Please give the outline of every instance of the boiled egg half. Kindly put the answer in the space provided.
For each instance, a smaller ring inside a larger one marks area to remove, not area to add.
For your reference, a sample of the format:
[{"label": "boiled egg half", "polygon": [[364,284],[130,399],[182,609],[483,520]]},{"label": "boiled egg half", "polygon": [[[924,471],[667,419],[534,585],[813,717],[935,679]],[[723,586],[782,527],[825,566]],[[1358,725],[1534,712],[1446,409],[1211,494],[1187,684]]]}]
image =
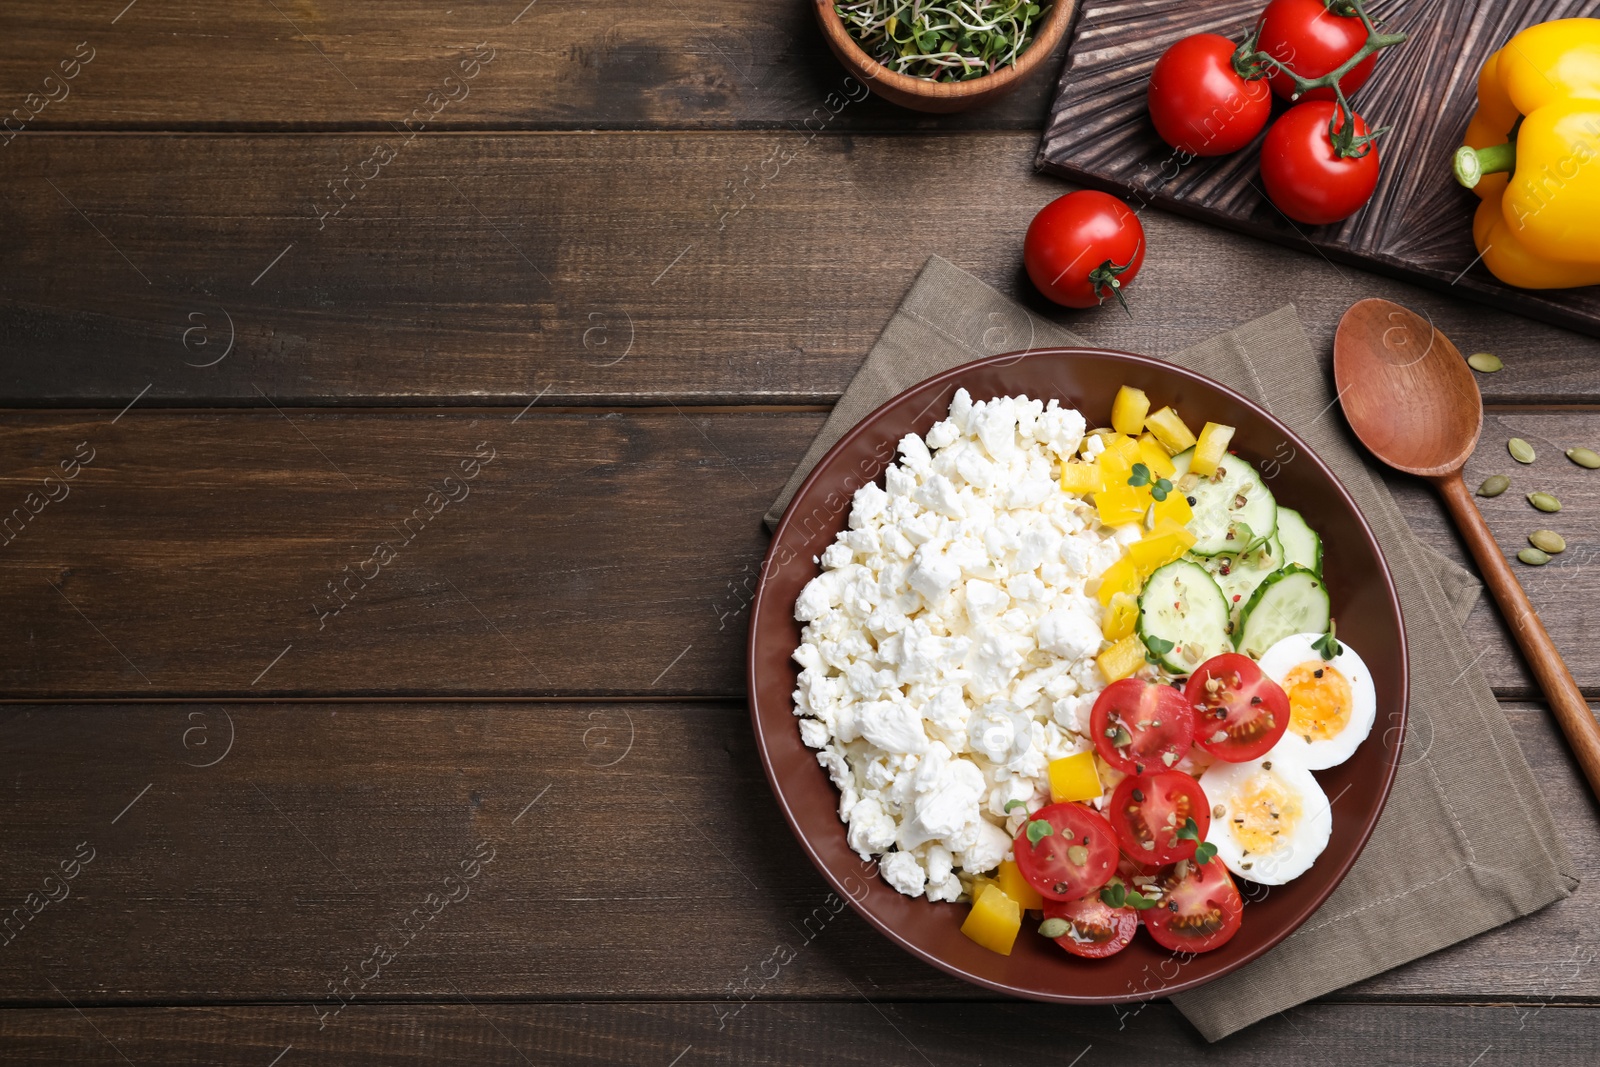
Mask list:
[{"label": "boiled egg half", "polygon": [[1290,704],[1290,720],[1287,733],[1308,742],[1302,761],[1307,768],[1319,771],[1345,762],[1369,734],[1376,719],[1376,694],[1371,675],[1361,658],[1341,641],[1339,654],[1326,660],[1313,645],[1326,635],[1306,633],[1285,637],[1271,646],[1258,662],[1262,671],[1285,691]]},{"label": "boiled egg half", "polygon": [[1327,796],[1302,759],[1309,746],[1291,732],[1261,759],[1242,763],[1215,762],[1199,779],[1203,792],[1213,807],[1207,841],[1217,846],[1216,858],[1238,877],[1261,884],[1282,885],[1307,871],[1329,844],[1333,822]]}]

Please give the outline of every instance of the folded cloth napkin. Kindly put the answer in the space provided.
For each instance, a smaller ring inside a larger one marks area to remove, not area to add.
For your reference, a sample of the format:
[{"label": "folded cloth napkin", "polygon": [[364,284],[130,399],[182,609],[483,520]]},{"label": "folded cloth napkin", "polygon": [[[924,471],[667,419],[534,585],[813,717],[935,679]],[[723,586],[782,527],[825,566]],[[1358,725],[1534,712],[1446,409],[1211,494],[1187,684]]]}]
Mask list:
[{"label": "folded cloth napkin", "polygon": [[[1277,1012],[1465,939],[1566,897],[1577,885],[1573,864],[1461,627],[1482,589],[1472,575],[1417,541],[1386,487],[1342,432],[1327,371],[1290,306],[1172,356],[1171,361],[1221,381],[1257,401],[1306,440],[1352,494],[1383,548],[1400,596],[1411,655],[1410,719],[1404,752],[1387,807],[1357,863],[1325,905],[1284,943],[1246,967],[1173,999],[1178,1008],[1212,1041]],[[927,263],[765,519],[772,528],[809,470],[843,433],[876,407],[913,384],[959,364],[1010,351],[1084,343],[937,256]],[[1493,820],[1470,817],[1488,809],[1497,813]]]}]

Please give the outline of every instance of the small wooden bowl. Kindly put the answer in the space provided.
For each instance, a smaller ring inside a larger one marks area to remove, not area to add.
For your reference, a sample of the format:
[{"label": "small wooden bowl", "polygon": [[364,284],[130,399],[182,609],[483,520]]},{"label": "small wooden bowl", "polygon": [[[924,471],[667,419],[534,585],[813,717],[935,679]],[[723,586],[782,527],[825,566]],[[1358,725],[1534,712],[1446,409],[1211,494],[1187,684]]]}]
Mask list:
[{"label": "small wooden bowl", "polygon": [[834,0],[814,0],[817,17],[831,50],[845,67],[876,94],[893,103],[914,110],[933,113],[953,113],[989,104],[1012,90],[1025,77],[1048,58],[1067,31],[1078,6],[1077,0],[1056,0],[1043,25],[1015,63],[994,73],[966,81],[936,82],[891,71],[871,58],[850,35],[834,8]]}]

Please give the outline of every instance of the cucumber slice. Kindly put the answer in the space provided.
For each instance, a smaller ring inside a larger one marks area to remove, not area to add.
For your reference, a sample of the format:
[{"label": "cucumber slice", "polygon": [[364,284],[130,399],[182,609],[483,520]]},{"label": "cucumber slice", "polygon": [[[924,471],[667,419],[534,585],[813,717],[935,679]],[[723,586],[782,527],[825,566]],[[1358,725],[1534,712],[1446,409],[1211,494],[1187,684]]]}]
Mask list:
[{"label": "cucumber slice", "polygon": [[1189,472],[1195,449],[1192,447],[1172,456],[1171,460],[1176,470],[1171,479],[1175,482]]},{"label": "cucumber slice", "polygon": [[1279,542],[1278,535],[1274,534],[1265,545],[1244,553],[1229,553],[1213,556],[1197,556],[1191,557],[1211,574],[1223,594],[1230,611],[1230,634],[1238,633],[1238,623],[1243,609],[1260,585],[1287,562],[1285,551]]},{"label": "cucumber slice", "polygon": [[1297,564],[1289,564],[1269,576],[1258,588],[1241,613],[1241,620],[1234,637],[1238,650],[1257,659],[1281,638],[1302,633],[1322,633],[1328,631],[1331,615],[1330,601],[1322,577],[1311,570]]},{"label": "cucumber slice", "polygon": [[1146,582],[1139,599],[1138,634],[1162,667],[1173,674],[1186,675],[1212,656],[1231,650],[1227,630],[1229,620],[1228,605],[1211,574],[1194,561],[1180,559],[1157,569]]},{"label": "cucumber slice", "polygon": [[1322,542],[1320,536],[1312,530],[1298,511],[1280,506],[1277,513],[1278,521],[1277,534],[1283,548],[1283,558],[1285,562],[1298,564],[1311,570],[1320,575],[1322,571]]},{"label": "cucumber slice", "polygon": [[1245,460],[1229,454],[1219,466],[1217,474],[1209,478],[1184,477],[1183,484],[1195,481],[1192,488],[1182,489],[1193,501],[1194,517],[1187,527],[1198,539],[1190,551],[1198,556],[1245,552],[1267,543],[1277,530],[1277,507],[1274,497],[1254,468]]}]

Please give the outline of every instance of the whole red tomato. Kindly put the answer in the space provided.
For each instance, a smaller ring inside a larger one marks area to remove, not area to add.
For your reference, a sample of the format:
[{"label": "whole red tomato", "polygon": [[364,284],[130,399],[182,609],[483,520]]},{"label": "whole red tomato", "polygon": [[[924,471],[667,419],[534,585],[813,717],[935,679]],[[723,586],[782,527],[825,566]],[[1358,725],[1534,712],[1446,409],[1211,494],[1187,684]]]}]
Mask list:
[{"label": "whole red tomato", "polygon": [[1164,142],[1194,156],[1215,156],[1234,152],[1249,144],[1267,123],[1271,110],[1271,92],[1262,80],[1245,80],[1232,63],[1237,46],[1226,38],[1215,34],[1198,34],[1178,40],[1160,57],[1152,73],[1148,89],[1149,109],[1154,126]]},{"label": "whole red tomato", "polygon": [[[1261,174],[1267,196],[1290,219],[1313,226],[1337,222],[1355,213],[1371,198],[1376,186],[1380,167],[1377,147],[1369,143],[1361,155],[1339,157],[1330,137],[1330,122],[1336,131],[1344,128],[1335,103],[1321,100],[1302,103],[1290,109],[1269,129],[1261,151]],[[1367,126],[1358,115],[1353,115],[1355,136],[1367,136]]]},{"label": "whole red tomato", "polygon": [[[1303,78],[1312,79],[1326,75],[1354,55],[1367,42],[1367,30],[1358,17],[1334,14],[1323,0],[1271,0],[1259,19],[1257,49],[1288,65]],[[1378,57],[1374,54],[1361,62],[1339,81],[1346,95],[1352,94],[1368,80]],[[1294,83],[1280,71],[1270,76],[1271,89],[1281,98],[1293,99]],[[1332,88],[1318,88],[1307,92],[1303,100],[1335,100]]]},{"label": "whole red tomato", "polygon": [[1055,303],[1074,308],[1094,307],[1112,296],[1125,305],[1120,290],[1136,278],[1145,256],[1144,230],[1138,218],[1120,199],[1100,191],[1086,190],[1063,195],[1044,207],[1034,218],[1025,237],[1024,258],[1028,274],[1039,290]]}]

